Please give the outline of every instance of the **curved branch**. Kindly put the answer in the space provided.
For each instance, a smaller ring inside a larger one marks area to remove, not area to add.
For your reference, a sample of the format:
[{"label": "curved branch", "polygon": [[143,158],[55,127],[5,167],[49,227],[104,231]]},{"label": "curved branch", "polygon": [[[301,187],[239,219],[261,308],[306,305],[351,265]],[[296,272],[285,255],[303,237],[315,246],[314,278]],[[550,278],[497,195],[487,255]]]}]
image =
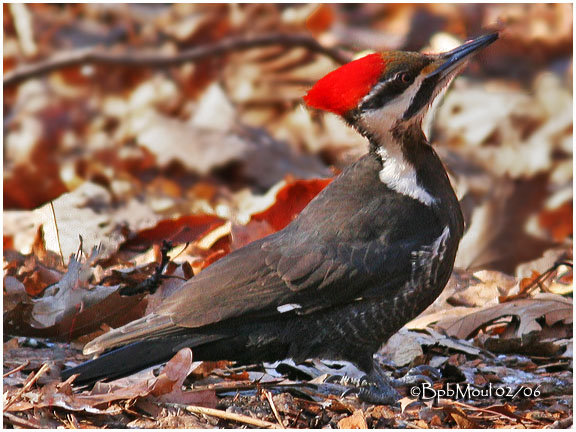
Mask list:
[{"label": "curved branch", "polygon": [[201,60],[209,57],[223,54],[233,51],[239,51],[268,46],[277,45],[289,47],[302,47],[327,56],[341,64],[350,61],[348,57],[337,50],[325,47],[309,36],[304,35],[270,34],[248,38],[229,38],[214,43],[196,47],[174,55],[144,54],[137,54],[125,53],[119,54],[107,52],[102,47],[93,47],[70,51],[57,55],[46,60],[20,66],[13,70],[6,73],[3,78],[3,86],[8,87],[16,85],[28,79],[48,74],[53,71],[72,66],[87,64],[94,64],[132,66],[140,66],[156,68],[163,68]]}]

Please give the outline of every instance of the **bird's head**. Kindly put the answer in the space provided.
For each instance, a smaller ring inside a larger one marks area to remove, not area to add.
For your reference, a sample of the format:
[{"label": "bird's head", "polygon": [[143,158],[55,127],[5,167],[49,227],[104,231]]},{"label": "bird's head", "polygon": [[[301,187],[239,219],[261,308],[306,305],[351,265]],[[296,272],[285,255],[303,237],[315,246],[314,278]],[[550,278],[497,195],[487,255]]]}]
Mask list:
[{"label": "bird's head", "polygon": [[403,126],[416,125],[420,127],[421,120],[430,105],[443,88],[448,85],[468,59],[475,53],[498,39],[498,34],[494,33],[479,37],[445,53],[435,54],[395,51],[371,54],[349,63],[333,71],[317,82],[309,91],[304,99],[308,106],[335,113],[341,116],[364,135],[370,138],[383,139],[385,134]]}]

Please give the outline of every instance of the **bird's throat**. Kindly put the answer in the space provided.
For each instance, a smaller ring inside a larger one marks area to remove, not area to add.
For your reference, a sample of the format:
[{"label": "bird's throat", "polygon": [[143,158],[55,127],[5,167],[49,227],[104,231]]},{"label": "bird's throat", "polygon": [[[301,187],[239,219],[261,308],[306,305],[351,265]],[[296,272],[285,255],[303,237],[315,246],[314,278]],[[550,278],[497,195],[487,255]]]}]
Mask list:
[{"label": "bird's throat", "polygon": [[400,136],[389,135],[386,142],[370,143],[372,147],[382,163],[382,168],[379,172],[379,179],[389,188],[398,193],[405,195],[418,201],[427,206],[431,206],[435,203],[436,199],[425,187],[418,177],[417,168],[411,160],[408,154],[409,149],[403,141]]}]

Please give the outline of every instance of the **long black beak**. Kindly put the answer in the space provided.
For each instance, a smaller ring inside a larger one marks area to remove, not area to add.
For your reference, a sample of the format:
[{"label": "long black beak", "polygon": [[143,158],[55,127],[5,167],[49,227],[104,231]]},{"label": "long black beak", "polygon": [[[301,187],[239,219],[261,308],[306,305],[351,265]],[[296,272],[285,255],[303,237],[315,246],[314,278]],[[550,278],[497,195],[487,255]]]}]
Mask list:
[{"label": "long black beak", "polygon": [[479,37],[456,48],[448,52],[439,54],[429,55],[432,60],[431,70],[423,80],[421,85],[411,104],[403,116],[403,120],[408,120],[418,113],[425,106],[431,102],[437,94],[450,80],[455,75],[466,60],[470,58],[473,54],[497,40],[499,36],[497,32]]},{"label": "long black beak", "polygon": [[425,78],[436,77],[440,80],[448,76],[466,60],[481,49],[491,44],[498,39],[499,35],[498,32],[481,36],[458,47],[450,51],[438,55],[439,61],[442,63],[433,71]]}]

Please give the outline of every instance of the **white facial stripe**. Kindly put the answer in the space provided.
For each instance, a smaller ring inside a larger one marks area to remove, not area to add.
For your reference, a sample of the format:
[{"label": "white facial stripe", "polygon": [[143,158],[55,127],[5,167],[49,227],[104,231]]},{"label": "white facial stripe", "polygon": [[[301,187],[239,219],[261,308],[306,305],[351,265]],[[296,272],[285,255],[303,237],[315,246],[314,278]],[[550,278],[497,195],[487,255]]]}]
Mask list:
[{"label": "white facial stripe", "polygon": [[404,156],[398,144],[392,141],[384,147],[379,147],[377,152],[382,159],[383,167],[379,173],[379,177],[382,182],[391,189],[397,192],[415,199],[430,207],[436,200],[429,192],[418,184],[416,172],[412,164],[405,160]]},{"label": "white facial stripe", "polygon": [[382,81],[376,84],[372,90],[361,100],[358,106],[362,106],[365,102],[369,100],[378,93],[379,93],[381,89],[387,85],[390,82],[396,79],[396,77],[394,76],[384,81]]},{"label": "white facial stripe", "polygon": [[[393,129],[396,121],[400,120],[408,109],[417,93],[425,76],[421,75],[416,78],[413,84],[389,103],[378,109],[367,110],[362,113],[360,121],[365,130],[380,140],[389,140],[387,135]],[[362,104],[369,98],[376,94],[387,82],[383,82],[376,85],[374,89],[362,100]]]}]

